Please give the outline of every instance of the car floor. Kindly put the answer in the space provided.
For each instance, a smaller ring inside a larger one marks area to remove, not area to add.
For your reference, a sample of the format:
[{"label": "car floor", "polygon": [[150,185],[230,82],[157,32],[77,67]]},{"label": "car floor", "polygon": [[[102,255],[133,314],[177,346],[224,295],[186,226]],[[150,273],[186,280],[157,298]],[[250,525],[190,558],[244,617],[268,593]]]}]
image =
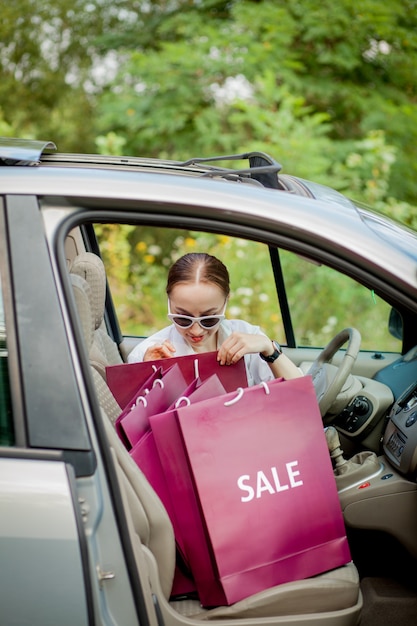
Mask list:
[{"label": "car floor", "polygon": [[417,623],[417,563],[395,539],[383,533],[376,533],[369,531],[353,531],[348,528],[348,535],[353,559],[358,569],[361,579],[361,588],[363,596],[363,608],[359,626],[406,626]]},{"label": "car floor", "polygon": [[407,626],[417,623],[417,594],[416,590],[409,587],[404,583],[388,578],[381,577],[379,578],[368,577],[363,579],[361,583],[364,604],[359,626]]}]

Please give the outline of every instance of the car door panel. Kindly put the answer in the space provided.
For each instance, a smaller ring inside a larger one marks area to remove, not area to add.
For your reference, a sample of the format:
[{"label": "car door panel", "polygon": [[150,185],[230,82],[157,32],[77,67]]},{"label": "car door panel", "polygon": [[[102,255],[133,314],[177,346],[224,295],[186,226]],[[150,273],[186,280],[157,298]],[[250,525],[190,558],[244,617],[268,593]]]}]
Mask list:
[{"label": "car door panel", "polygon": [[59,624],[63,626],[82,626],[91,623],[91,608],[86,596],[85,563],[80,546],[80,525],[74,505],[74,499],[67,466],[64,462],[24,458],[0,458],[0,553],[8,564],[7,568],[0,568],[0,595],[1,621],[5,624]]}]

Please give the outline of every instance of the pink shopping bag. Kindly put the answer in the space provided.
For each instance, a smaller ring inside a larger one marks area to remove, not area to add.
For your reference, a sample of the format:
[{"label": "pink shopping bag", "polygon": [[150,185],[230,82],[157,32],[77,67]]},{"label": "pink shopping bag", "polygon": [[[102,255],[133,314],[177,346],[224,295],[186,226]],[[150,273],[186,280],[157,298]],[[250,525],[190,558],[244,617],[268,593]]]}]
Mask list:
[{"label": "pink shopping bag", "polygon": [[[131,455],[147,477],[150,483],[162,501],[167,511],[173,525],[176,538],[184,555],[182,536],[188,531],[178,522],[177,509],[172,502],[172,495],[171,484],[166,480],[167,475],[162,464],[174,461],[173,469],[175,465],[175,459],[183,452],[183,446],[176,423],[176,413],[179,406],[187,405],[218,396],[222,397],[225,393],[224,387],[215,374],[210,377],[192,389],[193,382],[169,409],[148,417],[149,425],[149,430],[146,438],[142,438],[131,451]],[[164,454],[161,458],[160,452],[161,442],[159,447],[155,445],[155,437],[156,433],[159,441],[164,443]],[[181,520],[184,513],[180,508],[178,512]],[[166,461],[166,455],[171,456]],[[183,561],[187,562],[185,555]]]},{"label": "pink shopping bag", "polygon": [[[170,406],[179,396],[186,397],[194,391],[200,382],[198,379],[194,379],[191,384],[187,385],[178,365],[174,364],[163,373],[161,368],[156,368],[137,393],[142,394],[131,399],[116,421],[115,425],[117,433],[132,457],[143,472],[168,509],[170,509],[170,495],[163,471],[161,469],[158,456],[149,423],[149,415],[155,412],[167,410]],[[173,593],[180,595],[194,591],[195,586],[191,578],[186,575],[185,568],[181,569],[177,567],[174,578]],[[180,544],[178,544],[179,562],[184,563]]]},{"label": "pink shopping bag", "polygon": [[127,449],[130,449],[131,445],[125,434],[124,430],[121,426],[121,423],[125,416],[139,404],[143,403],[143,399],[150,391],[154,386],[155,380],[162,378],[162,368],[158,368],[155,366],[151,374],[138,388],[130,399],[125,405],[121,413],[116,420],[115,425],[116,431],[122,441]]},{"label": "pink shopping bag", "polygon": [[149,376],[135,391],[133,395],[123,408],[131,406],[135,403],[137,398],[141,396],[147,395],[154,385],[155,380],[162,378],[163,372],[162,368],[154,366],[152,372]]},{"label": "pink shopping bag", "polygon": [[[128,447],[130,455],[144,474],[162,501],[175,528],[175,514],[171,499],[170,488],[160,462],[159,454],[155,445],[154,436],[150,423],[153,413],[165,412],[171,415],[174,403],[178,405],[184,401],[188,404],[196,391],[200,391],[197,397],[205,398],[212,397],[204,392],[206,387],[198,388],[202,385],[199,380],[195,379],[183,391],[178,399],[178,392],[173,399],[173,385],[168,385],[164,388],[158,385],[148,394],[151,398],[151,402],[147,402],[148,395],[144,399],[145,403],[140,402],[135,408],[126,415],[121,423],[120,429],[125,429],[125,435],[133,445]],[[167,372],[166,377],[172,379],[171,373],[178,374],[177,364]],[[180,533],[178,532],[177,540],[181,553],[183,553]],[[164,391],[168,391],[168,396],[164,397]],[[161,381],[166,381],[165,376]]]},{"label": "pink shopping bag", "polygon": [[177,409],[178,428],[177,439],[184,442],[184,450],[178,457],[174,468],[163,455],[167,450],[157,437],[153,420],[151,423],[177,514],[186,508],[188,515],[185,551],[193,573],[201,602],[206,606],[231,604],[260,591],[282,583],[309,577],[340,566],[351,560],[341,510],[321,418],[311,377],[285,381],[278,380]]},{"label": "pink shopping bag", "polygon": [[[106,379],[108,385],[119,405],[123,410],[129,405],[138,397],[144,394],[145,390],[150,389],[153,385],[154,380],[162,377],[162,368],[154,365],[144,371],[144,375],[139,377],[132,377],[133,373],[130,369],[130,376],[125,375],[129,373],[127,369],[122,370],[114,369],[126,364],[121,364],[117,366],[109,366],[106,369]],[[120,374],[123,370],[125,376],[121,377]]]},{"label": "pink shopping bag", "polygon": [[[131,456],[144,474],[164,505],[173,525],[177,547],[184,569],[177,568],[172,593],[178,595],[194,591],[195,585],[190,576],[185,575],[185,571],[188,565],[184,547],[184,538],[175,513],[176,509],[172,501],[171,487],[166,479],[166,475],[161,465],[159,456],[154,439],[154,434],[150,427],[150,422],[154,416],[146,414],[146,407],[140,404],[143,409],[141,423],[142,432],[135,445],[130,451]],[[217,376],[214,375],[202,382],[197,379],[187,386],[180,397],[176,399],[175,405],[179,406],[182,402],[188,404],[219,395],[223,395],[225,391]],[[175,408],[169,406],[169,409],[160,415],[162,421],[165,415],[169,416],[175,413]],[[174,368],[179,367],[175,364]]]},{"label": "pink shopping bag", "polygon": [[187,383],[190,383],[193,379],[198,378],[203,381],[213,374],[217,374],[226,391],[233,391],[239,387],[246,387],[248,383],[244,359],[240,359],[236,364],[228,366],[221,366],[217,361],[217,352],[206,353],[135,363],[113,365],[106,368],[106,379],[109,387],[120,406],[124,409],[137,390],[153,373],[154,367],[161,368],[164,372],[174,364],[178,364]]},{"label": "pink shopping bag", "polygon": [[145,392],[134,400],[132,398],[128,404],[116,420],[115,427],[117,432],[128,450],[137,443],[149,429],[149,415],[167,410],[180,395],[188,395],[197,387],[198,380],[194,378],[188,386],[178,365],[176,364],[164,371],[160,378],[154,378],[151,389],[145,388]]}]

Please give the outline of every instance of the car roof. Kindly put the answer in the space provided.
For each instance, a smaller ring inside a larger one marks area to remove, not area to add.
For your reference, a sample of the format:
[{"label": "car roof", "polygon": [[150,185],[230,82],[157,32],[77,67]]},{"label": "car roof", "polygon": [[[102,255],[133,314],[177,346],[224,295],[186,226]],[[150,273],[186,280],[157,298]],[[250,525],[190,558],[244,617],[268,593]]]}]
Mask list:
[{"label": "car roof", "polygon": [[[323,199],[345,205],[352,205],[351,201],[344,195],[329,187],[290,175],[281,173],[282,167],[273,157],[266,153],[257,151],[208,157],[195,157],[184,161],[128,156],[118,156],[94,154],[68,153],[57,153],[55,143],[51,141],[27,140],[0,137],[0,165],[21,166],[79,167],[134,171],[165,173],[226,180],[271,188],[310,198]],[[221,163],[236,163],[248,160],[248,166],[232,168],[219,165]]]}]

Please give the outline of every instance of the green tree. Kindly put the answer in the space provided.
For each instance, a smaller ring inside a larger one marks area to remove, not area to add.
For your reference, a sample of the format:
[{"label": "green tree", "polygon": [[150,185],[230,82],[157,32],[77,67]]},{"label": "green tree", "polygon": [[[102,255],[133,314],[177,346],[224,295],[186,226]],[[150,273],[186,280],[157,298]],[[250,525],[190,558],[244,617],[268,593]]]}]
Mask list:
[{"label": "green tree", "polygon": [[[97,38],[109,30],[116,28],[121,18],[116,5],[126,5],[126,2],[103,0],[98,1],[82,0],[1,0],[0,41],[0,108],[5,122],[9,125],[10,133],[19,136],[53,140],[61,150],[78,151],[93,149],[96,132],[94,126],[96,98],[108,78],[112,51],[101,54]],[[103,63],[107,67],[103,72]]]},{"label": "green tree", "polygon": [[[417,47],[417,0],[392,0],[388,3],[365,0],[359,5],[351,0],[329,1],[298,0],[290,3],[283,0],[71,0],[3,0],[0,27],[0,117],[4,120],[3,133],[54,140],[60,150],[91,151],[109,145],[112,152],[184,158],[253,149],[269,151],[283,164],[285,171],[315,179],[371,200],[373,187],[385,193],[377,200],[390,210],[399,201],[401,216],[410,213],[409,206],[417,203],[417,184],[415,151],[417,128],[416,75]],[[391,163],[376,163],[378,150],[371,146],[377,136],[384,140],[378,156],[394,155]],[[362,155],[361,165],[352,157]],[[373,159],[374,167],[363,166]]]},{"label": "green tree", "polygon": [[[416,202],[417,186],[415,150],[417,129],[416,74],[414,70],[417,60],[417,14],[415,0],[397,0],[383,4],[373,0],[364,0],[359,7],[351,0],[315,2],[308,0],[288,3],[279,0],[208,2],[178,3],[183,8],[147,22],[151,29],[137,35],[135,49],[131,50],[132,30],[120,34],[119,44],[127,55],[115,82],[102,99],[99,120],[100,131],[114,130],[127,138],[126,148],[133,153],[179,157],[190,156],[190,146],[202,155],[248,149],[254,144],[271,150],[289,170],[300,175],[319,176],[323,182],[337,183],[331,163],[347,161],[354,142],[362,141],[377,131],[384,131],[386,144],[396,147],[395,160],[389,169],[388,195],[407,202]],[[304,146],[309,140],[318,144],[315,153]],[[305,139],[300,144],[297,134]]]}]

